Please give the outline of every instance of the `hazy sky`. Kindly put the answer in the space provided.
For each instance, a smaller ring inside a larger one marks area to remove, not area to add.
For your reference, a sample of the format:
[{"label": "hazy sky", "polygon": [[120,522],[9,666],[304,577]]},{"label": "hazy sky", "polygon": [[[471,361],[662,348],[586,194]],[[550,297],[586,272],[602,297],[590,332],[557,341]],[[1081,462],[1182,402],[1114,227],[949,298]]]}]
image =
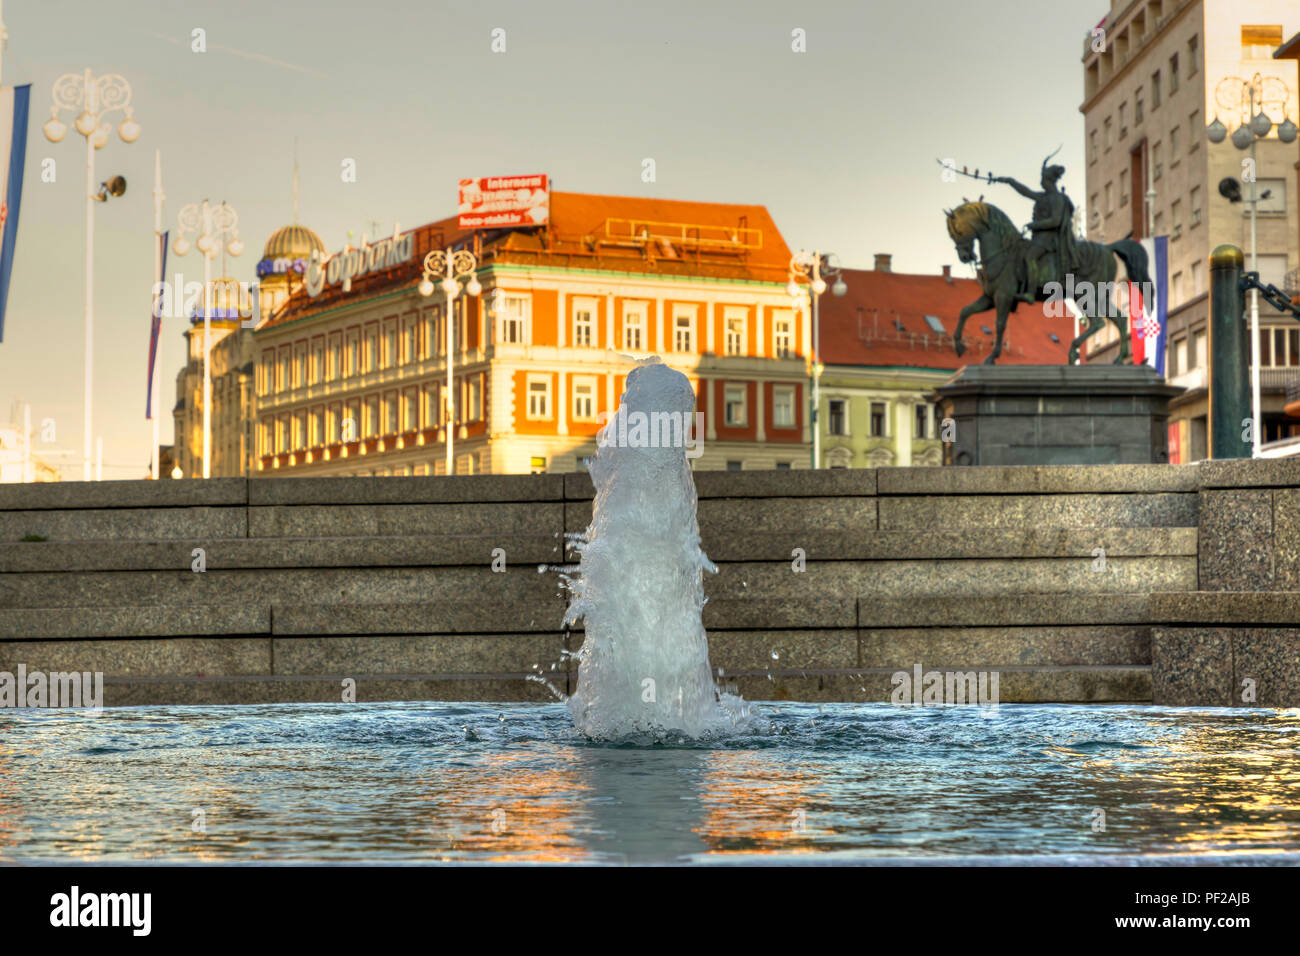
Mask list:
[{"label": "hazy sky", "polygon": [[[154,149],[162,148],[166,228],[173,229],[180,206],[206,198],[234,205],[247,251],[227,271],[247,281],[270,231],[290,221],[293,139],[300,141],[301,217],[335,251],[353,230],[408,228],[452,214],[460,177],[547,172],[559,190],[765,204],[791,247],[832,249],[848,267],[870,267],[874,252],[892,252],[895,271],[932,273],[948,262],[962,275],[940,211],[982,191],[1024,222],[1030,205],[1005,187],[942,183],[937,157],[1033,182],[1043,157],[1062,143],[1066,190],[1083,206],[1082,54],[1084,37],[1108,10],[1107,0],[875,0],[580,2],[513,0],[452,3],[409,0],[7,0],[3,83],[32,83],[32,111],[18,242],[0,358],[0,421],[17,397],[32,403],[34,420],[54,417],[67,479],[80,479],[83,387],[84,140],[71,129],[59,145],[43,137],[54,80],[65,72],[121,73],[132,85],[141,138],[128,147],[115,135],[96,156],[97,179],[125,175],[128,194],[96,208],[95,428],[104,438],[105,477],[142,477],[149,461],[150,424],[144,419],[152,255]],[[183,325],[172,319],[162,326],[162,440],[170,443],[176,374],[184,359]],[[202,260],[195,253],[167,264],[201,280]],[[492,29],[506,30],[506,53],[490,52]],[[40,181],[44,158],[57,160],[57,182]],[[193,29],[206,30],[207,53],[191,52]],[[657,182],[641,182],[641,162],[656,159]],[[791,52],[793,29],[806,30],[807,52]],[[356,183],[342,182],[341,163],[356,162]]]}]

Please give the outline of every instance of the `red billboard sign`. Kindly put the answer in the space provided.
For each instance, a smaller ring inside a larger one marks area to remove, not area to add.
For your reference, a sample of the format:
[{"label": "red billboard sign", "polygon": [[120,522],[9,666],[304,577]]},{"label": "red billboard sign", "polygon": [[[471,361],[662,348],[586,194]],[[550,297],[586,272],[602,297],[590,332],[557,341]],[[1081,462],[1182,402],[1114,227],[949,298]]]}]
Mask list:
[{"label": "red billboard sign", "polygon": [[493,177],[460,180],[458,202],[459,228],[500,228],[543,225],[549,220],[549,187],[547,174],[525,176]]}]

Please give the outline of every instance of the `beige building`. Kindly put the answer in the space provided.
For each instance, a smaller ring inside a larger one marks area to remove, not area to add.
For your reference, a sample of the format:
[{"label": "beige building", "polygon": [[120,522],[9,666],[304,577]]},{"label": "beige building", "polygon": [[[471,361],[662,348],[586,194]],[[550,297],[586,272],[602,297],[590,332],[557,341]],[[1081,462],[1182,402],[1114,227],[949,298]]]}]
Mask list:
[{"label": "beige building", "polygon": [[[212,459],[210,474],[214,477],[238,477],[255,473],[252,438],[256,406],[253,332],[237,313],[241,304],[247,313],[248,295],[234,279],[222,278],[213,281],[213,316],[210,322],[212,395]],[[295,223],[278,229],[268,240],[257,268],[259,304],[264,321],[284,308],[294,290],[300,289],[306,264],[313,252],[324,253],[324,244],[312,230]],[[175,428],[174,461],[184,477],[202,476],[203,308],[198,308],[187,331],[187,363],[177,375],[177,400],[173,412]]]},{"label": "beige building", "polygon": [[[1088,239],[1109,243],[1127,236],[1168,235],[1170,284],[1167,379],[1189,390],[1171,403],[1171,425],[1184,462],[1206,457],[1209,284],[1208,257],[1215,245],[1233,243],[1250,253],[1250,216],[1247,202],[1231,202],[1218,191],[1221,181],[1234,178],[1249,197],[1249,150],[1238,150],[1229,139],[1212,145],[1206,127],[1218,119],[1231,135],[1250,115],[1242,100],[1244,84],[1251,84],[1263,97],[1262,108],[1275,126],[1257,145],[1255,173],[1259,195],[1257,249],[1260,277],[1280,287],[1298,263],[1294,144],[1281,143],[1275,130],[1285,120],[1298,121],[1295,65],[1273,59],[1273,52],[1300,27],[1300,4],[1292,0],[1114,0],[1106,18],[1085,40],[1083,57]],[[1285,384],[1300,365],[1300,325],[1265,305],[1260,308],[1265,440],[1300,431],[1300,424],[1284,414]],[[1092,340],[1087,361],[1112,361],[1116,351],[1116,333],[1109,327]]]}]

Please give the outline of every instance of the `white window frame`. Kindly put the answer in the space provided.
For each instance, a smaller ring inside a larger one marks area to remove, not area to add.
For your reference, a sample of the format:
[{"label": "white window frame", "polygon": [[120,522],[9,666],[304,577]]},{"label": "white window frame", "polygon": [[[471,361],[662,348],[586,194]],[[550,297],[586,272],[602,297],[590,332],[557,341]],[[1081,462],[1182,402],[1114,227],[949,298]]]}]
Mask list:
[{"label": "white window frame", "polygon": [[[571,301],[572,321],[572,336],[571,343],[573,347],[590,348],[598,347],[599,300],[592,297],[573,297]],[[579,329],[586,331],[585,341],[580,341]],[[585,313],[589,318],[585,321],[580,321],[579,315]]]},{"label": "white window frame", "polygon": [[[499,321],[499,335],[497,340],[500,344],[513,345],[531,345],[531,294],[511,293],[502,294]],[[518,337],[512,341],[506,334],[506,329],[512,327],[517,331]]]},{"label": "white window frame", "polygon": [[[576,421],[588,422],[596,420],[597,410],[598,381],[596,376],[573,376],[572,419]],[[580,396],[579,389],[582,388],[588,390],[585,396]],[[580,397],[585,399],[586,409],[581,408]]]},{"label": "white window frame", "polygon": [[[648,303],[641,301],[623,303],[623,324],[622,341],[624,350],[637,352],[646,350],[647,346],[646,335],[648,320]],[[637,340],[635,344],[629,341],[629,334],[635,330]]]},{"label": "white window frame", "polygon": [[[796,428],[795,409],[795,387],[790,385],[773,385],[773,428]],[[788,398],[788,421],[782,421],[778,411],[782,406],[781,399]]]},{"label": "white window frame", "polygon": [[[689,304],[675,304],[672,309],[672,338],[670,351],[678,353],[692,353],[696,351],[697,333],[698,306]],[[687,319],[686,334],[688,338],[687,347],[683,349],[679,347],[679,321],[683,318]]]},{"label": "white window frame", "polygon": [[[551,374],[542,373],[527,373],[525,384],[525,419],[531,421],[549,421],[554,419],[553,387]],[[542,401],[545,406],[540,413],[535,413],[533,399],[535,394],[540,395]],[[539,392],[534,391],[534,384],[543,385],[543,390]]]},{"label": "white window frame", "polygon": [[[744,383],[724,383],[723,407],[724,411],[723,419],[725,427],[732,428],[742,428],[748,425],[748,386]],[[740,416],[738,420],[731,417],[733,404],[732,395],[737,393],[741,396],[739,400]]]},{"label": "white window frame", "polygon": [[[742,307],[725,307],[723,319],[724,354],[728,356],[743,356],[747,354],[748,336],[748,310]],[[735,336],[735,348],[733,351],[733,335],[731,328],[733,322],[739,322],[739,328]]]},{"label": "white window frame", "polygon": [[[773,354],[777,359],[790,358],[796,354],[795,343],[795,314],[793,310],[783,309],[775,309],[773,313]],[[782,323],[786,324],[785,332],[780,331]]]}]

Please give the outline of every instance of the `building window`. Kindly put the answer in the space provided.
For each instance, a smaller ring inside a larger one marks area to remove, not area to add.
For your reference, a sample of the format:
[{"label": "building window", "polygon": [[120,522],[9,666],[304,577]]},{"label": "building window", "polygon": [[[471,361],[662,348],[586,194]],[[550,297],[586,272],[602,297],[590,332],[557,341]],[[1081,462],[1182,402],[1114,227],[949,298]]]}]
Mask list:
[{"label": "building window", "polygon": [[1170,162],[1171,168],[1179,163],[1179,142],[1180,128],[1174,125],[1170,132]]},{"label": "building window", "polygon": [[275,362],[274,354],[271,350],[263,351],[259,372],[258,395],[266,395],[274,390]]},{"label": "building window", "polygon": [[777,461],[774,466],[776,470],[791,470],[791,463],[787,461]]},{"label": "building window", "polygon": [[930,417],[930,407],[928,403],[923,402],[916,404],[915,413],[915,426],[914,437],[918,439],[924,439],[928,437]]},{"label": "building window", "polygon": [[398,397],[396,393],[390,393],[383,398],[383,408],[384,434],[395,435],[400,431]]},{"label": "building window", "polygon": [[303,343],[295,346],[294,352],[293,375],[292,387],[296,389],[305,385],[307,381],[307,346]]},{"label": "building window", "polygon": [[674,317],[674,327],[673,350],[677,352],[690,352],[694,350],[693,338],[694,326],[695,308],[691,306],[676,306],[673,311]]},{"label": "building window", "polygon": [[1169,91],[1170,95],[1177,93],[1179,88],[1179,54],[1175,53],[1169,58]]},{"label": "building window", "polygon": [[467,388],[467,397],[468,421],[475,422],[482,420],[482,374],[474,374],[468,379]]},{"label": "building window", "polygon": [[308,419],[308,432],[307,437],[308,447],[319,447],[321,443],[321,412],[317,409],[312,409],[309,414]]},{"label": "building window", "polygon": [[503,299],[500,318],[501,326],[501,342],[507,344],[528,344],[528,336],[531,298],[527,297],[506,295]]},{"label": "building window", "polygon": [[829,434],[845,436],[849,435],[849,425],[847,411],[847,404],[845,400],[833,399],[828,402],[828,417],[827,430]]},{"label": "building window", "polygon": [[398,364],[397,353],[397,332],[395,320],[388,320],[385,324],[383,335],[383,342],[381,358],[381,368],[389,368]]},{"label": "building window", "polygon": [[1144,114],[1144,101],[1143,103],[1144,92],[1142,88],[1138,88],[1135,94],[1134,107],[1134,123],[1139,124],[1143,122]]},{"label": "building window", "polygon": [[352,400],[345,405],[345,413],[342,423],[342,441],[347,442],[356,442],[360,434],[360,413],[361,409],[359,400]]},{"label": "building window", "polygon": [[724,318],[725,328],[725,354],[731,356],[739,356],[746,353],[746,313],[742,310],[734,310],[728,309]]},{"label": "building window", "polygon": [[596,299],[574,298],[573,334],[573,346],[578,347],[594,347],[596,340],[595,328],[598,314],[598,304]]},{"label": "building window", "polygon": [[402,349],[400,359],[400,364],[409,364],[417,360],[416,342],[417,338],[417,327],[415,318],[404,318],[403,324]]},{"label": "building window", "polygon": [[337,405],[331,405],[326,408],[324,416],[324,440],[326,444],[335,444],[338,440],[338,425],[339,411]]},{"label": "building window", "polygon": [[1099,155],[1098,134],[1098,130],[1094,129],[1089,132],[1089,162],[1092,163],[1097,161]]},{"label": "building window", "polygon": [[362,347],[362,372],[370,372],[376,369],[378,360],[379,338],[379,332],[377,327],[371,327],[365,331]]},{"label": "building window", "polygon": [[739,471],[743,470],[743,465],[742,461],[734,460],[728,460],[726,463],[726,471]]},{"label": "building window", "polygon": [[887,407],[885,403],[879,402],[872,402],[870,409],[870,433],[871,437],[886,437],[887,433],[886,422],[886,415]]},{"label": "building window", "polygon": [[435,383],[423,386],[424,421],[422,426],[426,428],[440,427],[442,423],[441,407],[439,399],[438,387]]},{"label": "building window", "polygon": [[644,348],[647,310],[645,303],[625,303],[623,307],[623,349],[631,351],[640,351]]},{"label": "building window", "polygon": [[327,364],[325,371],[325,381],[335,381],[340,377],[342,356],[342,337],[340,333],[331,333],[328,338]]},{"label": "building window", "polygon": [[368,438],[377,437],[380,425],[379,410],[379,397],[373,395],[366,398],[363,414],[363,435]]},{"label": "building window", "polygon": [[1174,347],[1168,358],[1169,364],[1169,374],[1174,377],[1188,371],[1187,341],[1184,337],[1174,341]]},{"label": "building window", "polygon": [[1105,206],[1105,211],[1107,215],[1112,214],[1114,208],[1113,201],[1113,183],[1106,183],[1104,188]]},{"label": "building window", "polygon": [[795,390],[793,386],[773,386],[773,427],[788,428],[795,426],[794,413],[794,400]]},{"label": "building window", "polygon": [[1171,281],[1171,302],[1180,303],[1183,299],[1183,273],[1180,271],[1173,273]]},{"label": "building window", "polygon": [[324,354],[324,338],[319,336],[312,339],[308,373],[308,384],[316,384],[320,382],[323,374]]},{"label": "building window", "polygon": [[546,420],[552,418],[551,407],[551,375],[543,375],[529,374],[526,381],[527,391],[526,418],[530,420]]},{"label": "building window", "polygon": [[731,427],[745,426],[747,419],[747,386],[743,384],[727,384],[724,389],[724,425]]},{"label": "building window", "polygon": [[1178,239],[1181,234],[1181,227],[1182,223],[1181,216],[1181,200],[1175,200],[1171,203],[1170,212],[1172,227],[1172,234],[1171,241]]},{"label": "building window", "polygon": [[1158,180],[1162,175],[1161,148],[1161,142],[1156,142],[1152,147],[1151,155],[1152,163],[1152,176],[1153,180]]},{"label": "building window", "polygon": [[1112,122],[1111,117],[1105,117],[1103,124],[1103,133],[1104,131],[1103,142],[1104,147],[1107,151],[1110,149],[1112,141]]},{"label": "building window", "polygon": [[1193,35],[1188,41],[1188,53],[1187,74],[1188,78],[1195,76],[1198,70],[1199,52],[1199,39],[1198,35]]},{"label": "building window", "polygon": [[1191,266],[1192,286],[1192,295],[1199,295],[1204,291],[1203,286],[1203,274],[1202,261],[1198,259],[1192,262]]},{"label": "building window", "polygon": [[1207,336],[1204,330],[1194,333],[1193,338],[1196,367],[1201,368],[1207,367]]},{"label": "building window", "polygon": [[346,335],[344,355],[344,377],[352,377],[359,373],[359,330],[354,328],[347,331]]},{"label": "building window", "polygon": [[420,319],[420,327],[419,358],[428,359],[436,353],[435,324],[435,318],[437,307],[425,310]]},{"label": "building window", "polygon": [[1152,106],[1153,110],[1158,108],[1161,104],[1161,72],[1158,70],[1151,75],[1152,97]]},{"label": "building window", "polygon": [[1281,25],[1241,25],[1241,47],[1243,59],[1271,59],[1274,51],[1281,45],[1283,38],[1283,31]]},{"label": "building window", "polygon": [[596,403],[595,399],[597,384],[596,377],[575,377],[573,381],[573,405],[572,416],[575,421],[593,421],[596,417]]},{"label": "building window", "polygon": [[776,310],[773,314],[773,341],[774,351],[777,358],[790,358],[794,351],[793,340],[794,316],[793,312],[789,310]]},{"label": "building window", "polygon": [[1127,103],[1121,103],[1118,110],[1119,120],[1119,139],[1122,140],[1126,138],[1127,132]]}]

